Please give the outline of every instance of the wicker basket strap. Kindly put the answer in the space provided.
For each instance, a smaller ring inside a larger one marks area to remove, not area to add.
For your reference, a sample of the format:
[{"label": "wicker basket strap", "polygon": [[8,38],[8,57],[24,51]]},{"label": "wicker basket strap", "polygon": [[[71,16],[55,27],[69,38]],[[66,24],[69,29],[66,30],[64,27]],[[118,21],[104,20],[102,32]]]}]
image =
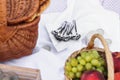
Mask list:
[{"label": "wicker basket strap", "polygon": [[6,4],[6,0],[0,0],[0,27],[5,27],[7,24],[7,17]]},{"label": "wicker basket strap", "polygon": [[98,34],[94,34],[91,39],[89,43],[88,44],[87,50],[88,49],[92,49],[94,46],[94,41],[96,38],[100,39],[100,40],[102,43],[104,47],[106,59],[107,60],[108,74],[108,80],[114,80],[114,68],[112,55],[105,40],[102,35]]}]

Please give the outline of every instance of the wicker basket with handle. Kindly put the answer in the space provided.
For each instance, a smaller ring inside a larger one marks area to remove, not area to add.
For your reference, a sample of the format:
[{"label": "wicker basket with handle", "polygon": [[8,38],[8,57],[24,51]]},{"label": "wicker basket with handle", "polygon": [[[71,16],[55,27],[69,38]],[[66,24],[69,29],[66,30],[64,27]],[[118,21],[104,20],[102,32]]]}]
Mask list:
[{"label": "wicker basket with handle", "polygon": [[[97,50],[99,52],[104,53],[104,56],[106,60],[107,66],[108,76],[107,74],[108,79],[106,80],[114,80],[114,68],[112,55],[110,51],[104,38],[102,38],[104,37],[99,34],[94,34],[91,39],[86,48],[84,48],[73,53],[66,61],[67,62],[71,59],[69,58],[74,58],[75,57],[79,54],[84,51],[95,50]],[[101,42],[103,45],[104,49],[96,47],[94,47],[94,41],[97,37]],[[66,79],[64,80],[73,80],[69,78],[68,78],[66,74],[65,75]],[[65,64],[66,66],[66,63]]]},{"label": "wicker basket with handle", "polygon": [[37,39],[38,35],[38,24],[40,19],[40,15],[48,5],[50,1],[51,0],[0,0],[0,62],[17,58],[31,54],[36,44]]}]

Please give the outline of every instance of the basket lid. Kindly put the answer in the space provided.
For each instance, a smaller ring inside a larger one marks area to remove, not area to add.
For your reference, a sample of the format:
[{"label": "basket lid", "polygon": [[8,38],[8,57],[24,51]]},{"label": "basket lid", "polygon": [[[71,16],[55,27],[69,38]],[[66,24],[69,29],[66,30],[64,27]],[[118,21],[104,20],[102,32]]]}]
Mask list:
[{"label": "basket lid", "polygon": [[33,19],[34,18],[43,11],[45,10],[43,9],[47,7],[44,6],[46,6],[49,0],[7,0],[5,1],[3,2],[5,3],[1,2],[3,3],[1,4],[6,4],[6,13],[7,17],[6,15],[7,19],[7,23],[9,24],[13,24],[21,22],[28,20],[28,21],[32,21]]},{"label": "basket lid", "polygon": [[36,19],[47,7],[50,1],[51,0],[0,0],[0,44],[2,44],[6,39],[7,41],[8,37],[12,35],[16,29],[19,29],[15,27],[19,25],[20,25],[24,24],[23,25]]}]

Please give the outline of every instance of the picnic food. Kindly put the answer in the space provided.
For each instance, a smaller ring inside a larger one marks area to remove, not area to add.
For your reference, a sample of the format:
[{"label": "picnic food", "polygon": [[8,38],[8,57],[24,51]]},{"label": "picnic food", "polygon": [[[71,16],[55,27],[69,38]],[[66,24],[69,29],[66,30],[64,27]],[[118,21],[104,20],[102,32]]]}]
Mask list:
[{"label": "picnic food", "polygon": [[[91,76],[86,75],[86,79],[85,76],[84,78],[80,76],[82,76],[87,71],[92,74],[91,72],[93,71],[98,72],[97,76],[101,75],[101,79],[99,76],[99,78],[95,76],[93,77],[99,80],[114,80],[114,67],[112,55],[109,49],[105,40],[102,36],[103,35],[98,34],[94,34],[91,39],[87,46],[88,47],[83,48],[80,50],[76,51],[69,57],[68,58],[66,61],[64,69],[65,71],[66,80],[84,80],[84,79],[85,78],[85,79],[86,80],[87,76],[89,78],[88,80],[92,79],[95,80],[92,78],[89,77]],[[94,41],[97,37],[102,43],[104,48],[102,49],[103,48],[94,47]],[[95,73],[94,75],[96,75]]]},{"label": "picnic food", "polygon": [[115,79],[115,80],[119,80],[120,78],[120,52],[112,52],[113,59],[114,63],[114,69],[115,75],[114,73]]},{"label": "picnic food", "polygon": [[81,78],[81,74],[82,74],[87,70],[95,70],[100,72],[106,75],[107,71],[106,69],[105,58],[104,60],[100,54],[99,56],[99,53],[95,50],[91,50],[87,51],[84,51],[77,55],[78,56],[74,58],[70,58],[70,60],[66,63],[65,68],[65,70],[67,74],[65,74],[71,78]]},{"label": "picnic food", "polygon": [[50,0],[0,0],[0,62],[17,58],[19,58],[23,56],[30,55],[32,52],[36,44],[37,39],[38,35],[38,24],[40,19],[40,15],[48,5]]},{"label": "picnic food", "polygon": [[120,78],[120,72],[116,72],[114,76],[115,76],[115,80],[119,80]]},{"label": "picnic food", "polygon": [[113,57],[114,65],[115,72],[120,72],[120,52],[114,52],[112,53]]},{"label": "picnic food", "polygon": [[104,75],[99,72],[94,70],[90,70],[92,71],[85,71],[82,76],[81,79],[82,80],[105,80],[104,76],[102,76]]}]

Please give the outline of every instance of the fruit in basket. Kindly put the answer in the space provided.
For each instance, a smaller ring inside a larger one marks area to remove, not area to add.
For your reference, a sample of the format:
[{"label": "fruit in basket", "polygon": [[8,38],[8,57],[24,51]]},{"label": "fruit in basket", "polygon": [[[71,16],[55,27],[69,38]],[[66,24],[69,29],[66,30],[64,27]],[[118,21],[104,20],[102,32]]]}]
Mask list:
[{"label": "fruit in basket", "polygon": [[68,60],[65,65],[65,75],[69,78],[74,80],[75,79],[81,78],[81,76],[85,71],[94,70],[95,70],[101,73],[102,74],[104,74],[104,77],[107,73],[107,70],[105,60],[100,54],[98,54],[100,53],[95,50],[90,50],[88,51],[84,51],[80,53],[77,55],[75,56],[77,57],[73,57]]},{"label": "fruit in basket", "polygon": [[81,79],[82,80],[105,80],[104,75],[103,77],[103,73],[102,75],[99,71],[93,70],[89,70],[91,71],[86,71],[82,74]]},{"label": "fruit in basket", "polygon": [[113,52],[112,54],[114,62],[114,66],[115,72],[120,72],[120,52]]},{"label": "fruit in basket", "polygon": [[113,80],[119,80],[120,78],[120,72],[116,72],[118,73],[115,73],[114,77],[116,78]]}]

